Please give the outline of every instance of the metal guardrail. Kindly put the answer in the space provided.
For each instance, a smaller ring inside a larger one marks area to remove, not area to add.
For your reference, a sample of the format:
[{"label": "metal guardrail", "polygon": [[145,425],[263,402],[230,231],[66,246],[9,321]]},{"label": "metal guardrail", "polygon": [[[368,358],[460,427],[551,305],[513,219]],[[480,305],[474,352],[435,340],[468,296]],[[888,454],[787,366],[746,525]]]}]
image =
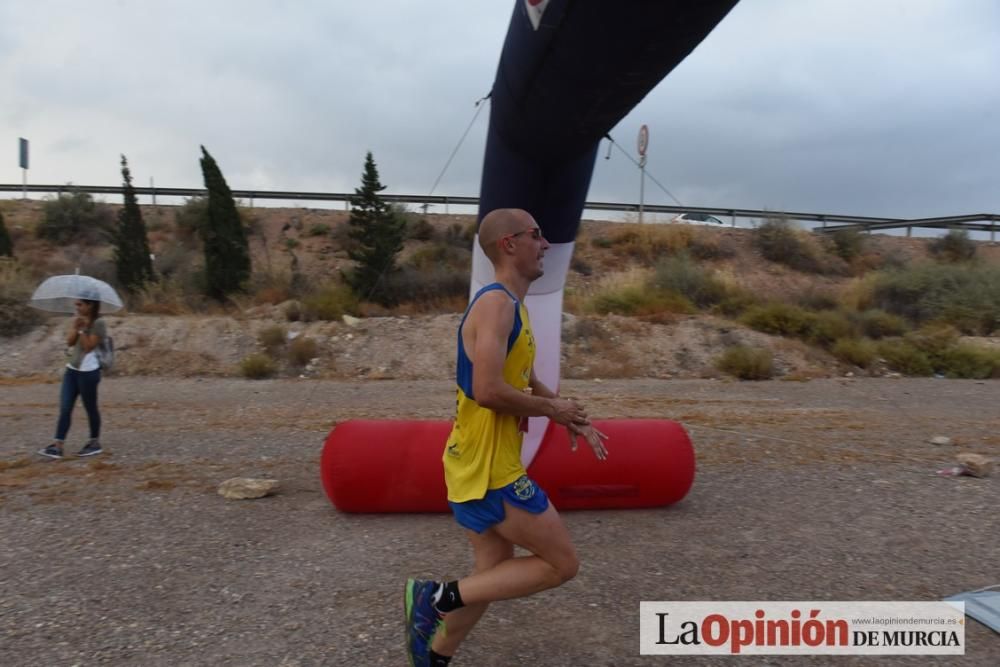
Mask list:
[{"label": "metal guardrail", "polygon": [[[756,219],[779,218],[820,223],[814,232],[829,233],[844,229],[865,231],[907,228],[908,236],[913,227],[943,229],[959,228],[972,231],[989,231],[993,242],[1000,214],[978,214],[911,219],[832,214],[715,207],[697,207],[643,204],[643,212],[669,214],[696,213],[729,217],[734,227],[736,218]],[[300,192],[286,191],[232,190],[233,197],[249,200],[252,207],[254,200],[342,201],[347,204],[354,193]],[[60,193],[78,191],[94,194],[122,194],[122,186],[0,184],[0,192]],[[382,194],[382,198],[388,202],[424,205],[464,206],[478,206],[479,197],[429,195],[404,195]],[[204,196],[208,192],[203,188],[169,188],[134,186],[137,195],[170,197],[187,197]],[[639,212],[639,204],[610,202],[585,202],[585,210],[596,211]]]}]

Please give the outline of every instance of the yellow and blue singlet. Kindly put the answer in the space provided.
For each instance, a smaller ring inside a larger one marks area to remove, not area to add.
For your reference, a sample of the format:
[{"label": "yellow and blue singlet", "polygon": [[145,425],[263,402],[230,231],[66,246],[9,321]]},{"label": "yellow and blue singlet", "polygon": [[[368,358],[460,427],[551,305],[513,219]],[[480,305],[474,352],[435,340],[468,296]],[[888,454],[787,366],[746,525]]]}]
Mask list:
[{"label": "yellow and blue singlet", "polygon": [[523,434],[519,427],[519,417],[496,412],[478,405],[473,394],[473,364],[464,348],[462,329],[470,311],[480,296],[489,291],[502,290],[511,298],[515,307],[514,323],[507,342],[507,352],[503,368],[503,380],[520,392],[529,386],[535,355],[535,342],[531,330],[526,307],[499,283],[492,283],[478,291],[467,309],[458,329],[458,346],[456,371],[457,399],[456,417],[443,456],[444,469],[449,502],[464,502],[483,498],[488,490],[502,487],[512,483],[526,473],[521,463],[521,449]]}]

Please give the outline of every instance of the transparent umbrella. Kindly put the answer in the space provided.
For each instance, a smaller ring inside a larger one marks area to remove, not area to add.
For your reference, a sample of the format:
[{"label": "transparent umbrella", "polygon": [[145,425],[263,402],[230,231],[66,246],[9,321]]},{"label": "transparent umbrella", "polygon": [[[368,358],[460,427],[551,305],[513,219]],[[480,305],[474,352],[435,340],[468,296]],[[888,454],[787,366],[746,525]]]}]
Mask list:
[{"label": "transparent umbrella", "polygon": [[123,304],[115,290],[105,282],[89,276],[75,274],[50,277],[40,284],[29,301],[29,305],[40,310],[59,313],[75,313],[75,301],[80,300],[92,300],[101,302],[101,311],[106,312],[113,312],[122,308]]}]

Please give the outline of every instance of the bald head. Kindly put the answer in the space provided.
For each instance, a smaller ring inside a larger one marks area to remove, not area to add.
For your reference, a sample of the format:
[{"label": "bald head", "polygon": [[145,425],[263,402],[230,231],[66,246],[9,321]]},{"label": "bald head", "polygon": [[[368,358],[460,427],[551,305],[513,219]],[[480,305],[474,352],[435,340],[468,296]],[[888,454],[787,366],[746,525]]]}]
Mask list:
[{"label": "bald head", "polygon": [[495,264],[499,255],[498,241],[505,236],[518,233],[531,226],[536,224],[533,218],[528,212],[521,209],[494,209],[483,218],[478,231],[480,245],[487,257]]}]

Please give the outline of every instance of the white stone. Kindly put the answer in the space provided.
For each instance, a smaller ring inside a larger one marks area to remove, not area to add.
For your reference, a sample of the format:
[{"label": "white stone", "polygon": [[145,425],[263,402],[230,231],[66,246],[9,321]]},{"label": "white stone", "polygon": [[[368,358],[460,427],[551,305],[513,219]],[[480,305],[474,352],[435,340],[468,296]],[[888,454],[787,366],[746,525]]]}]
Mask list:
[{"label": "white stone", "polygon": [[228,479],[222,482],[217,490],[219,494],[228,499],[255,499],[269,495],[277,491],[280,482],[275,479],[243,478],[238,477]]},{"label": "white stone", "polygon": [[934,436],[929,440],[930,444],[941,446],[947,446],[952,444],[951,438],[944,436]]},{"label": "white stone", "polygon": [[969,475],[976,477],[987,477],[992,473],[993,465],[993,460],[986,456],[974,453],[964,452],[957,455],[956,459],[965,469]]}]

